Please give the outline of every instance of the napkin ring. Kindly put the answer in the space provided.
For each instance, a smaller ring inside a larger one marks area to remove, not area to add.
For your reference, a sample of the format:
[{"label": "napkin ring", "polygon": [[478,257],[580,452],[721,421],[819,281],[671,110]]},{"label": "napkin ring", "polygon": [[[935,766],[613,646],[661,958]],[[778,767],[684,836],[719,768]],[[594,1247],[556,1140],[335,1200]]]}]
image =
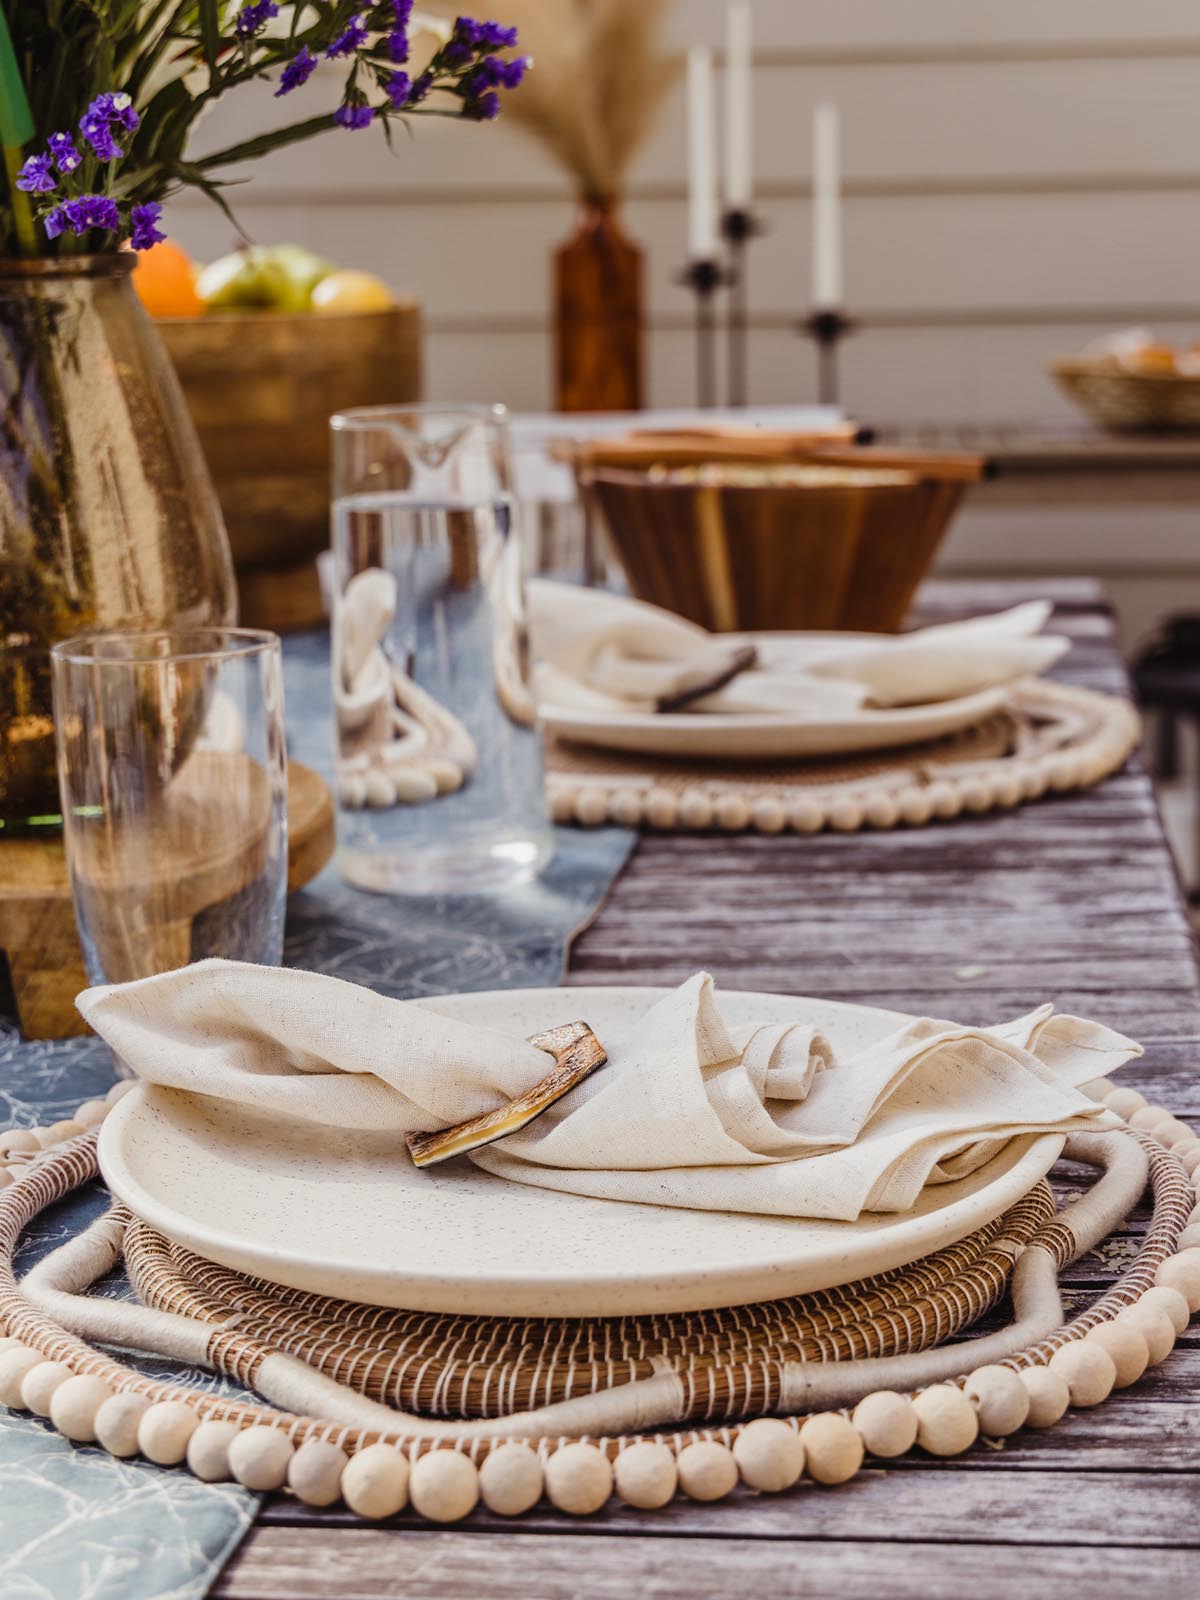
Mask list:
[{"label": "napkin ring", "polygon": [[681,675],[674,690],[669,694],[658,697],[654,703],[655,712],[668,713],[683,709],[696,701],[725,687],[743,672],[758,665],[758,651],[754,645],[733,646],[727,653],[721,666],[692,671]]},{"label": "napkin ring", "polygon": [[531,1036],[527,1042],[555,1057],[555,1067],[530,1089],[492,1111],[440,1130],[407,1134],[406,1143],[415,1167],[432,1166],[520,1131],[608,1060],[604,1049],[586,1022],[565,1024]]}]

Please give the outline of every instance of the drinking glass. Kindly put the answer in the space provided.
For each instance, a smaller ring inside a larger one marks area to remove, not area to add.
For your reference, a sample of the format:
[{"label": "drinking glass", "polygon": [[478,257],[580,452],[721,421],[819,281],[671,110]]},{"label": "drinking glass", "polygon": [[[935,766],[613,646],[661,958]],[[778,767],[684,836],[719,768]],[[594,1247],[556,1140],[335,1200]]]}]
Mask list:
[{"label": "drinking glass", "polygon": [[349,882],[368,890],[421,894],[489,890],[533,877],[553,850],[534,700],[517,518],[504,408],[427,405],[347,411],[332,417],[334,594],[333,599],[333,675],[339,815],[339,867]]},{"label": "drinking glass", "polygon": [[270,964],[281,961],[287,874],[286,765],[280,644],[275,634],[247,629],[187,629],[96,634],[65,641],[52,647],[52,685],[65,850],[87,976],[92,983],[118,982],[150,975],[213,956]]}]

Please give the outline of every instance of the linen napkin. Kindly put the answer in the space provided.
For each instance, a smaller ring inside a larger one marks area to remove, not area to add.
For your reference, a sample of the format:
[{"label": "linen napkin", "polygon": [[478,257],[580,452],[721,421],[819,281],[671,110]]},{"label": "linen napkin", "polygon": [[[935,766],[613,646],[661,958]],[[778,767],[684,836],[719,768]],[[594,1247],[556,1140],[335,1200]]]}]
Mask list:
[{"label": "linen napkin", "polygon": [[[1059,636],[1034,637],[1049,617],[1050,603],[1033,601],[999,614],[927,628],[908,635],[838,640],[797,634],[790,640],[772,636],[761,643],[759,663],[686,707],[693,712],[776,713],[817,718],[845,716],[864,704],[892,707],[946,700],[1043,672],[1069,648],[1069,641]],[[528,583],[529,610],[542,698],[555,704],[588,709],[651,711],[698,681],[720,679],[745,639],[731,641],[661,608],[622,595],[536,578]]]},{"label": "linen napkin", "polygon": [[[852,1219],[865,1211],[906,1211],[927,1185],[965,1176],[1020,1133],[1095,1131],[1119,1124],[1078,1088],[1140,1052],[1134,1043],[1094,1023],[1040,1009],[996,1029],[978,1029],[922,1018],[840,1061],[819,1031],[801,1022],[726,1026],[711,977],[699,972],[616,1038],[603,1038],[610,1062],[521,1132],[469,1154],[477,1166],[506,1179],[608,1199],[713,1210]],[[436,1129],[495,1108],[544,1077],[552,1059],[520,1038],[440,1016],[418,1003],[390,1000],[332,977],[211,960],[143,981],[85,991],[77,1002],[84,1017],[139,1077],[156,1084],[242,1103],[306,1121],[397,1135],[397,1160],[407,1160],[401,1133]]]}]

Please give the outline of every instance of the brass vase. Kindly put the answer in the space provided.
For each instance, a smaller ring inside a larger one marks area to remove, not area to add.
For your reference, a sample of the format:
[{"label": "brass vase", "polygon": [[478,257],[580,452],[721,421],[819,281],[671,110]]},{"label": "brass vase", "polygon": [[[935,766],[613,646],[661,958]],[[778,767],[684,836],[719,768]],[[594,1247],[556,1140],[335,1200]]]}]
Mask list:
[{"label": "brass vase", "polygon": [[228,543],[219,505],[173,369],[129,279],[136,257],[127,254],[58,260],[0,260],[0,833],[56,824],[59,811],[47,648],[61,638],[100,629],[231,623],[236,617],[236,593]]}]

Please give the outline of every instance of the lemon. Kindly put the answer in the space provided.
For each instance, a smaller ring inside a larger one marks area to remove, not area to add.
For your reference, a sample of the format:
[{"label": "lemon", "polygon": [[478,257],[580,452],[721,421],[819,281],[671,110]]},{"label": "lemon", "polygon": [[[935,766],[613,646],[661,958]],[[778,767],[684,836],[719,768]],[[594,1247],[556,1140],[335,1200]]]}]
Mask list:
[{"label": "lemon", "polygon": [[318,313],[368,312],[389,309],[395,304],[393,295],[385,283],[373,275],[359,270],[343,269],[331,272],[316,285],[311,295],[311,309]]}]

